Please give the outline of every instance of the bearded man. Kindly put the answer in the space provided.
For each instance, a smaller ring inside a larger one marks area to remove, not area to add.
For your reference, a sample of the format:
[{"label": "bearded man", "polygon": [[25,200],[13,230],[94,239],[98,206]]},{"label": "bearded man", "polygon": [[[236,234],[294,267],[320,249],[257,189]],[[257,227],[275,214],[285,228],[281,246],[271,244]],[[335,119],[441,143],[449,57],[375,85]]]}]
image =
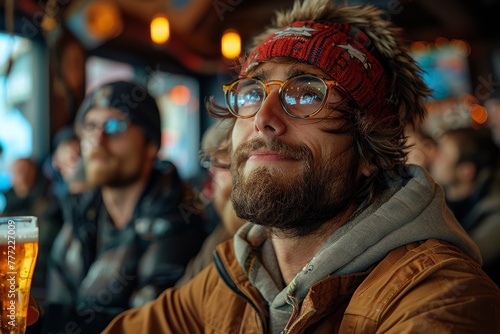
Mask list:
[{"label": "bearded man", "polygon": [[199,208],[194,205],[192,189],[180,179],[172,162],[158,160],[157,153],[161,145],[161,124],[160,113],[154,99],[144,87],[130,82],[118,81],[104,84],[86,97],[77,113],[76,126],[81,136],[81,149],[87,181],[94,190],[69,197],[65,203],[65,223],[53,246],[49,267],[47,312],[42,319],[45,333],[55,333],[66,332],[70,325],[72,330],[90,334],[100,333],[113,317],[119,313],[132,307],[141,305],[153,299],[165,289],[173,285],[181,277],[188,262],[198,251],[206,235],[204,231]]},{"label": "bearded man", "polygon": [[291,10],[278,15],[274,26],[256,38],[252,54],[244,60],[237,79],[224,86],[227,108],[215,104],[213,98],[208,104],[209,111],[216,116],[233,119],[231,169],[233,180],[232,202],[238,216],[247,220],[231,241],[218,245],[212,264],[182,288],[167,290],[151,303],[118,316],[105,330],[104,334],[155,333],[467,333],[499,332],[500,294],[498,288],[481,269],[481,259],[478,250],[446,206],[443,191],[422,168],[405,165],[407,147],[404,129],[407,124],[414,124],[425,115],[424,99],[430,94],[397,29],[383,19],[383,12],[373,6],[335,7],[327,0],[296,1]]}]

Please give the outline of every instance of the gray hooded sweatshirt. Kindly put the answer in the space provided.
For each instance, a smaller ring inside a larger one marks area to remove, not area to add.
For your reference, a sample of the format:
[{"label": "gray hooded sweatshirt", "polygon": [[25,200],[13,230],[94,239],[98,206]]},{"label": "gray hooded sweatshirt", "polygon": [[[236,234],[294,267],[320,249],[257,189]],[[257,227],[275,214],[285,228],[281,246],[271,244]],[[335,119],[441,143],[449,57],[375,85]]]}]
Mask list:
[{"label": "gray hooded sweatshirt", "polygon": [[[418,166],[407,166],[408,177],[391,180],[387,189],[376,201],[364,208],[358,209],[353,218],[334,232],[322,248],[302,271],[298,273],[288,286],[284,285],[271,241],[267,238],[264,229],[260,226],[248,223],[239,230],[234,239],[234,246],[238,261],[251,282],[260,292],[270,306],[270,320],[272,333],[281,333],[292,313],[293,303],[302,301],[312,285],[330,275],[355,273],[365,271],[372,265],[383,259],[391,250],[410,243],[430,239],[439,239],[450,243],[458,247],[474,260],[481,264],[481,258],[478,248],[462,228],[446,205],[443,189],[436,184],[427,172]],[[258,248],[258,252],[252,251]]]}]

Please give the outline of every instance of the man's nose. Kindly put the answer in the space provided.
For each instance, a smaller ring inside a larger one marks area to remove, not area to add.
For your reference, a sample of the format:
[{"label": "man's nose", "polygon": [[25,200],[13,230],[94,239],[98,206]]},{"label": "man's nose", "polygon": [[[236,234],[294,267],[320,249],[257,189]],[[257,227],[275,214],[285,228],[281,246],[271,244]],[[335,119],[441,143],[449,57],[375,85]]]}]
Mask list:
[{"label": "man's nose", "polygon": [[82,141],[86,141],[89,144],[94,146],[101,145],[105,139],[105,135],[102,127],[95,127],[97,128],[93,129],[92,133],[88,134],[83,138],[82,137]]},{"label": "man's nose", "polygon": [[260,109],[254,117],[254,130],[270,136],[282,136],[286,131],[286,122],[285,118],[286,116],[280,101],[279,93],[279,89],[275,87],[270,87],[268,90],[268,94],[265,100],[263,101]]}]

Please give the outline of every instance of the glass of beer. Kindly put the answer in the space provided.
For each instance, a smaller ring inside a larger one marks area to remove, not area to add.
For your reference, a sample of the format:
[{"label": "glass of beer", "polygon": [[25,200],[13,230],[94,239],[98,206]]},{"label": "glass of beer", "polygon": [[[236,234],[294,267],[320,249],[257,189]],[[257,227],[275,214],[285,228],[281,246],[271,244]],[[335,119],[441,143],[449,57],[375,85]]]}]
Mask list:
[{"label": "glass of beer", "polygon": [[26,322],[28,306],[30,295],[31,280],[33,276],[38,250],[38,224],[37,217],[31,216],[22,216],[18,217],[0,217],[0,246],[1,250],[0,269],[0,298],[2,305],[0,321],[1,334],[24,334],[26,329]]}]

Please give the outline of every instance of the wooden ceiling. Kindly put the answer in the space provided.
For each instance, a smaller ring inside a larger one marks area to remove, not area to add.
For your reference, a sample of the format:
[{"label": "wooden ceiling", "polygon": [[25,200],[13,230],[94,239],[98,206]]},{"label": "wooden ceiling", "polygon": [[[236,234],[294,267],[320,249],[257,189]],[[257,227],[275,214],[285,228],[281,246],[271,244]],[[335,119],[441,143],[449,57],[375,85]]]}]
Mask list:
[{"label": "wooden ceiling", "polygon": [[[123,31],[119,36],[100,45],[89,52],[124,52],[144,57],[169,57],[185,66],[191,66],[193,70],[203,72],[217,71],[217,65],[221,60],[219,43],[223,31],[230,28],[238,30],[245,45],[249,38],[269,24],[274,14],[275,10],[291,6],[293,0],[105,0],[116,3],[123,17],[124,27]],[[388,18],[405,29],[406,35],[410,40],[434,41],[437,37],[456,38],[470,40],[498,40],[499,36],[496,21],[500,11],[500,0],[349,0],[345,1],[337,0],[337,2],[350,4],[371,3],[377,5],[386,11]],[[16,11],[21,13],[26,18],[33,18],[42,13],[52,13],[62,23],[74,16],[91,0],[6,0],[16,2]],[[149,21],[156,13],[166,13],[171,23],[171,40],[163,46],[153,46],[149,41]]]}]

